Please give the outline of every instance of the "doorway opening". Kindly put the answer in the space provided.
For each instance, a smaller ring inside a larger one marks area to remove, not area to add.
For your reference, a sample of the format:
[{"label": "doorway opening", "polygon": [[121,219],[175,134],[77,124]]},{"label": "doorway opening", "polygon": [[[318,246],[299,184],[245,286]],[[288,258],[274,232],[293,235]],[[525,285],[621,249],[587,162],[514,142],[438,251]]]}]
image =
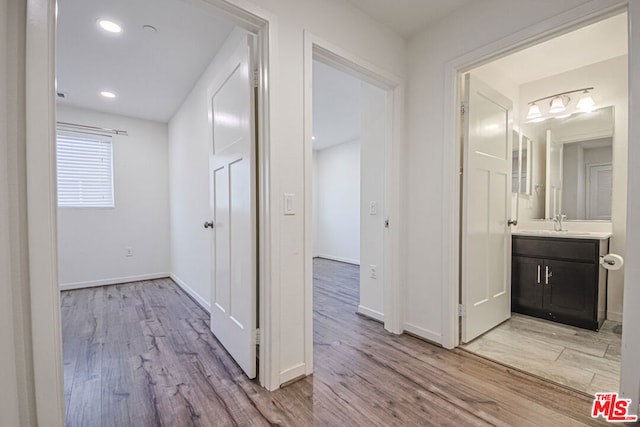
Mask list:
[{"label": "doorway opening", "polygon": [[[305,37],[305,174],[305,244],[306,334],[305,351],[308,362],[306,374],[313,372],[314,342],[318,332],[314,328],[314,315],[320,310],[332,310],[331,299],[343,292],[348,295],[349,304],[337,303],[332,305],[348,311],[354,322],[370,322],[366,317],[383,323],[385,329],[399,334],[401,326],[397,316],[398,289],[393,279],[397,273],[392,255],[398,236],[393,226],[398,204],[397,181],[398,159],[392,143],[400,137],[399,129],[392,125],[402,98],[402,83],[398,78],[374,67],[358,58],[307,33]],[[333,293],[326,299],[324,292]]]},{"label": "doorway opening", "polygon": [[[461,216],[461,229],[460,340],[461,348],[590,394],[603,390],[619,390],[623,275],[618,259],[607,254],[624,255],[626,218],[626,175],[628,91],[627,84],[627,14],[623,12],[467,71],[459,85],[464,88],[464,140],[461,147],[464,159]],[[485,86],[512,103],[503,116],[496,115],[496,102]],[[477,308],[501,295],[500,307],[482,312]],[[496,162],[508,167],[494,173]],[[477,179],[483,173],[487,180]]]},{"label": "doorway opening", "polygon": [[384,250],[386,209],[385,182],[385,144],[388,108],[386,91],[321,61],[313,60],[313,71],[313,258],[357,265],[357,312],[384,323]]},{"label": "doorway opening", "polygon": [[[263,345],[256,350],[258,329],[267,310],[258,310],[268,286],[267,263],[262,261],[269,243],[263,222],[268,216],[267,192],[268,144],[266,98],[266,23],[243,19],[245,12],[225,6],[167,0],[135,3],[64,0],[59,2],[56,55],[58,157],[66,162],[58,162],[58,237],[59,279],[61,290],[85,289],[93,303],[83,308],[96,311],[94,329],[88,328],[93,340],[86,354],[74,347],[85,338],[75,326],[66,328],[78,308],[71,293],[62,294],[64,372],[67,413],[82,411],[89,398],[94,405],[108,389],[91,391],[72,379],[107,373],[114,378],[129,376],[128,363],[99,366],[109,358],[124,357],[113,350],[133,351],[143,359],[149,343],[131,341],[141,327],[144,331],[145,310],[160,306],[144,299],[145,292],[164,296],[183,291],[209,315],[220,306],[229,318],[206,322],[204,331],[213,330],[217,339],[249,376],[270,388],[270,378]],[[230,146],[238,147],[243,139],[242,154],[223,166],[217,158],[230,155]],[[106,309],[116,301],[122,309],[122,317]],[[120,336],[110,335],[109,328],[126,331]],[[222,192],[229,204],[226,208],[217,198]],[[126,322],[126,328],[109,326],[111,322]],[[262,344],[269,341],[268,329],[262,332]],[[77,357],[86,356],[85,365],[76,364]],[[231,327],[241,329],[242,333],[228,333]],[[151,330],[139,336],[155,337]],[[98,344],[109,339],[112,346]]]}]

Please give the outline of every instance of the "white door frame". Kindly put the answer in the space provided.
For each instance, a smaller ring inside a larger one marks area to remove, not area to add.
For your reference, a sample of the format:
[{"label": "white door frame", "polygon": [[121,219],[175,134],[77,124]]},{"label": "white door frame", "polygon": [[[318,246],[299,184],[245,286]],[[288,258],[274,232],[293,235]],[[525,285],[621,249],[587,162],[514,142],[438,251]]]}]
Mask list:
[{"label": "white door frame", "polygon": [[385,205],[390,222],[390,226],[384,238],[384,290],[384,328],[399,335],[403,330],[400,306],[402,297],[400,255],[402,227],[399,208],[403,190],[400,181],[404,135],[404,80],[367,62],[352,53],[330,43],[305,30],[304,35],[304,187],[305,191],[304,210],[304,282],[305,298],[305,345],[306,375],[313,373],[313,270],[312,259],[313,255],[312,170],[312,155],[313,151],[312,138],[313,117],[312,110],[312,76],[313,60],[318,59],[327,64],[356,76],[386,91],[391,121],[385,141]]},{"label": "white door frame", "polygon": [[[634,26],[640,29],[640,5],[624,0],[613,2],[602,2],[594,0],[463,55],[445,64],[444,102],[443,187],[443,236],[444,248],[442,303],[442,345],[451,350],[459,345],[459,325],[457,309],[460,295],[459,280],[460,196],[460,145],[461,131],[459,123],[461,100],[460,76],[465,72],[499,58],[625,11],[629,11],[629,76],[630,80],[629,95],[629,117],[635,117],[640,113],[640,109],[631,99],[639,91],[640,81],[634,74],[634,67],[640,66],[640,61],[633,56],[633,49],[640,44],[640,34],[633,31]],[[640,317],[626,309],[623,321],[623,332],[630,335],[628,339],[623,334],[623,346],[621,392],[637,404],[640,397],[638,386],[640,379],[640,368],[634,366],[640,351],[640,340],[633,331],[633,325]],[[628,191],[627,245],[630,249],[630,234],[638,235],[640,224],[629,213],[632,205],[640,206],[640,196],[634,196],[633,191]],[[632,285],[640,272],[627,269],[625,273],[625,307],[635,307],[635,302],[631,296],[640,297],[640,291],[636,291]],[[629,141],[640,139],[640,127],[629,120]],[[640,163],[640,151],[636,153],[630,150],[628,158],[631,165]],[[633,168],[629,168],[627,183],[631,186]],[[629,350],[625,349],[625,340],[629,341]],[[627,249],[627,259],[633,254]],[[633,86],[634,80],[638,87]]]},{"label": "white door frame", "polygon": [[[26,101],[27,191],[29,243],[29,263],[34,376],[37,418],[40,425],[65,425],[60,305],[57,260],[57,221],[55,143],[55,23],[56,9],[55,0],[27,0]],[[259,249],[261,286],[259,291],[260,309],[260,323],[264,338],[260,350],[260,383],[266,388],[272,390],[279,387],[277,345],[272,342],[273,333],[279,329],[278,315],[271,310],[269,298],[277,284],[271,282],[270,183],[270,138],[269,115],[271,103],[270,85],[276,40],[275,17],[249,2],[242,0],[186,0],[196,4],[215,7],[229,16],[236,24],[258,36],[261,83],[258,97],[259,143],[259,197],[260,245]]]}]

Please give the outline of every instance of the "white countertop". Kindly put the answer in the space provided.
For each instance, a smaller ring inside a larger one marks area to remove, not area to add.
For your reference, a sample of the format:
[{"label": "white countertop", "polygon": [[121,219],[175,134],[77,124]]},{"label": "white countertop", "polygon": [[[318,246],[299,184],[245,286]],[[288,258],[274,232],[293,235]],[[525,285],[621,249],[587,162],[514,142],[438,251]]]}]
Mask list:
[{"label": "white countertop", "polygon": [[572,231],[570,230],[559,231],[549,230],[546,229],[542,230],[538,229],[536,230],[514,229],[512,235],[530,236],[537,237],[544,237],[567,238],[580,239],[603,240],[610,238],[613,233],[607,232]]}]

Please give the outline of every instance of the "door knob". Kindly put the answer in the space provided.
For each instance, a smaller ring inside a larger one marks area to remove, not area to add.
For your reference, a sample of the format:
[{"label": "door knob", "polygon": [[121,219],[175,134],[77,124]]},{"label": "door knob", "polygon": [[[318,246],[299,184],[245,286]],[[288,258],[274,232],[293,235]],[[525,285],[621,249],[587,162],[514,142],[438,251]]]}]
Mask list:
[{"label": "door knob", "polygon": [[517,226],[518,221],[516,220],[518,219],[514,220],[509,219],[507,223],[508,223],[509,226]]},{"label": "door knob", "polygon": [[204,229],[209,228],[213,229],[214,228],[214,224],[213,221],[209,221],[204,223]]}]

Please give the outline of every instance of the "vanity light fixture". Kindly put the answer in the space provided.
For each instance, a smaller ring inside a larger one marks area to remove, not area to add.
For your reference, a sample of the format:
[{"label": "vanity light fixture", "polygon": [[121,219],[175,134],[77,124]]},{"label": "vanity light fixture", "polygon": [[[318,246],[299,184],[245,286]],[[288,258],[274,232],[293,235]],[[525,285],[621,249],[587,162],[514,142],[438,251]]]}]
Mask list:
[{"label": "vanity light fixture", "polygon": [[[529,122],[537,123],[545,120],[551,117],[559,118],[566,117],[571,114],[576,110],[584,112],[589,111],[593,111],[595,103],[590,93],[595,87],[587,87],[563,92],[539,98],[528,103],[529,107],[526,119]],[[574,108],[569,108],[571,99],[568,95],[572,94],[582,92],[582,96]],[[541,101],[549,100],[549,108],[546,115],[541,111],[539,105]]]},{"label": "vanity light fixture", "polygon": [[98,26],[104,30],[111,33],[122,33],[122,26],[113,21],[106,19],[101,18],[97,20],[97,22]]}]

